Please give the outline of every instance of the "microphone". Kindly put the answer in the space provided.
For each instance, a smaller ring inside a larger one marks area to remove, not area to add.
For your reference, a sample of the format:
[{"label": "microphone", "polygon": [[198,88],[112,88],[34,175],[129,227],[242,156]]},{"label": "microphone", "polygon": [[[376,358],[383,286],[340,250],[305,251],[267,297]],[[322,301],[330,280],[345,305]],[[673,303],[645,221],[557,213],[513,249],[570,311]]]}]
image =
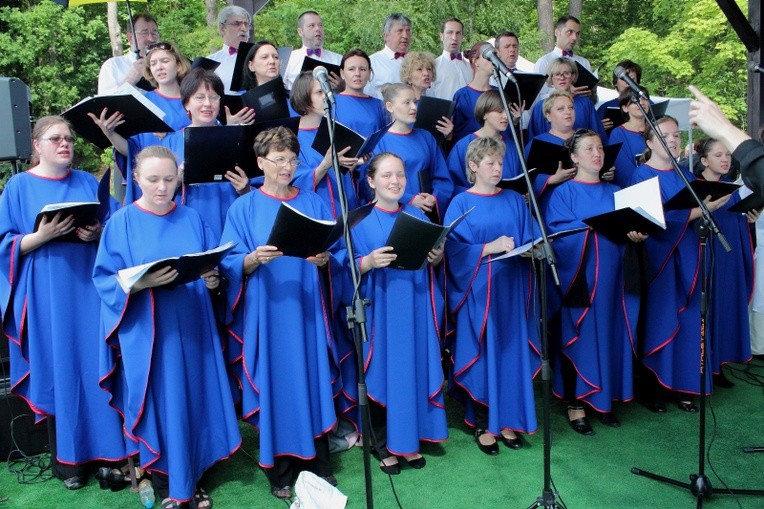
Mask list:
[{"label": "microphone", "polygon": [[317,80],[320,84],[321,88],[325,95],[328,101],[331,105],[335,105],[335,99],[331,84],[329,80],[328,73],[327,69],[323,66],[318,66],[313,69],[313,79]]},{"label": "microphone", "polygon": [[498,56],[494,48],[487,44],[481,52],[481,56],[485,59],[491,62],[494,67],[498,72],[504,76],[510,81],[516,84],[518,83],[512,73],[501,60]]},{"label": "microphone", "polygon": [[633,80],[625,69],[621,66],[617,66],[613,73],[617,78],[622,80],[628,85],[632,92],[638,96],[643,99],[648,100],[646,94],[642,91],[637,83]]},{"label": "microphone", "polygon": [[764,68],[758,65],[754,62],[749,62],[748,66],[748,70],[752,72],[759,73],[764,73]]}]

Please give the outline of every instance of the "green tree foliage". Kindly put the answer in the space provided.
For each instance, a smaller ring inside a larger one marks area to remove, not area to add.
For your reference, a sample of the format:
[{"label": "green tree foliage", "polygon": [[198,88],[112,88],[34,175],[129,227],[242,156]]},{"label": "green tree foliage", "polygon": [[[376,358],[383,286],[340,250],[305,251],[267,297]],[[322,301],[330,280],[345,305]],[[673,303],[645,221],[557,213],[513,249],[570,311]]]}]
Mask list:
[{"label": "green tree foliage", "polygon": [[[653,28],[628,28],[609,45],[602,55],[608,70],[620,60],[627,58],[639,62],[643,69],[643,83],[651,92],[663,95],[684,97],[688,96],[687,85],[693,83],[719,103],[727,115],[739,125],[744,125],[746,113],[746,53],[745,49],[714,0],[690,0],[674,1],[656,0],[653,6]],[[737,1],[745,12],[745,2]]]}]

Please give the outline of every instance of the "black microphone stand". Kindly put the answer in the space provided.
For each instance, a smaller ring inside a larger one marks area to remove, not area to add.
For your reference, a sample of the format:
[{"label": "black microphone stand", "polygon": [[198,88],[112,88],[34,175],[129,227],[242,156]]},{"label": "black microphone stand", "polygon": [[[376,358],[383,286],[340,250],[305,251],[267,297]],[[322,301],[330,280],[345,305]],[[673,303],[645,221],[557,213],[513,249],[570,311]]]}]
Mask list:
[{"label": "black microphone stand", "polygon": [[699,347],[701,352],[699,368],[700,388],[698,454],[698,473],[690,474],[688,483],[632,467],[631,472],[664,483],[688,489],[696,497],[698,509],[703,508],[703,501],[714,493],[724,493],[736,495],[764,495],[764,490],[755,490],[724,488],[713,488],[705,472],[705,457],[706,399],[707,378],[706,373],[708,360],[707,341],[708,293],[707,252],[709,239],[716,235],[725,250],[731,252],[730,246],[707,207],[692,188],[688,179],[670,152],[666,143],[657,128],[657,124],[640,103],[638,93],[633,93],[632,101],[638,106],[651,130],[671,160],[674,170],[680,177],[693,198],[700,208],[702,216],[696,223],[695,228],[700,240],[701,288],[700,302],[701,306],[700,341]]},{"label": "black microphone stand", "polygon": [[363,298],[360,294],[360,272],[356,265],[350,229],[347,222],[348,212],[347,197],[340,171],[340,167],[334,139],[335,133],[335,123],[332,113],[332,104],[324,93],[324,111],[327,122],[332,158],[333,171],[336,179],[339,192],[340,208],[343,220],[343,236],[346,246],[354,291],[351,305],[346,307],[348,327],[353,330],[353,338],[356,354],[358,377],[358,401],[362,424],[363,448],[363,458],[367,509],[373,509],[373,490],[371,472],[371,432],[369,406],[363,359],[363,344],[368,342],[365,306],[369,305],[369,300]]},{"label": "black microphone stand", "polygon": [[[549,360],[548,337],[547,297],[546,293],[547,283],[547,265],[549,265],[556,286],[560,285],[554,254],[547,236],[546,229],[533,188],[524,155],[523,149],[514,126],[513,118],[504,93],[499,92],[504,110],[510,122],[510,128],[528,190],[528,199],[531,210],[538,222],[542,238],[540,254],[535,255],[537,259],[546,261],[546,263],[540,262],[540,276],[538,280],[541,315],[540,319],[541,327],[541,365],[542,387],[542,416],[543,438],[544,483],[542,493],[528,508],[562,509],[564,507],[558,500],[558,493],[552,491],[551,482],[551,433],[550,412],[552,391],[551,386],[552,371]],[[494,67],[494,78],[497,84],[502,84],[500,72]],[[519,97],[521,97],[517,82],[513,81]],[[519,122],[522,123],[522,117],[518,117]]]}]

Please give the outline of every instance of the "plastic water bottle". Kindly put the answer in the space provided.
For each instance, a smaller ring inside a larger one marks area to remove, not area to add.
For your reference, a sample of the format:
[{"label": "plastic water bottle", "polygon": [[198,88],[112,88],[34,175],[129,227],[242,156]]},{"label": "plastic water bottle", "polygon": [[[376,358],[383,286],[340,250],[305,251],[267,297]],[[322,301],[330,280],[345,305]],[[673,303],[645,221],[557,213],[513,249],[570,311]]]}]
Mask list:
[{"label": "plastic water bottle", "polygon": [[142,506],[146,509],[150,509],[154,506],[155,500],[155,496],[153,487],[150,481],[144,479],[139,485],[139,493],[140,499]]}]

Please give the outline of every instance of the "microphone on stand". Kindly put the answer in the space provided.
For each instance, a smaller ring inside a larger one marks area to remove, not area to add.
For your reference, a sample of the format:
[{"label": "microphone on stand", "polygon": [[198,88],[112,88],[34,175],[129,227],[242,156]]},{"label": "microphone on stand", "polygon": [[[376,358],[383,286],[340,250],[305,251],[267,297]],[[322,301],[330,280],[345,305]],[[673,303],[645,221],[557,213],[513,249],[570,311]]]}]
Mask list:
[{"label": "microphone on stand", "polygon": [[481,52],[481,56],[492,63],[494,67],[500,74],[504,76],[510,81],[516,84],[518,83],[512,73],[501,60],[498,56],[494,48],[487,44]]},{"label": "microphone on stand", "polygon": [[313,69],[313,78],[319,82],[322,90],[324,93],[328,101],[331,105],[335,105],[335,99],[331,84],[329,80],[328,73],[327,69],[323,66],[318,66]]},{"label": "microphone on stand", "polygon": [[621,66],[617,66],[613,73],[619,79],[623,80],[628,85],[632,92],[638,96],[642,99],[649,100],[644,91],[640,89],[639,85],[634,81],[625,69]]}]

